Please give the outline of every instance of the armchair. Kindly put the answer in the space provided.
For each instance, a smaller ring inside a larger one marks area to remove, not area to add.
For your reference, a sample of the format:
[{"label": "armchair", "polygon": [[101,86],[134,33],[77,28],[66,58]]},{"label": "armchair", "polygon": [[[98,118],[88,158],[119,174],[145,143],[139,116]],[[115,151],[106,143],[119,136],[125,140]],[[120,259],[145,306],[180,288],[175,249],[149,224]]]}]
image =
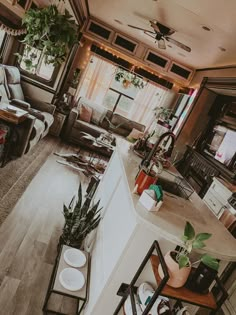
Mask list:
[{"label": "armchair", "polygon": [[49,129],[52,124],[54,119],[53,114],[55,110],[55,105],[50,104],[42,101],[29,98],[25,96],[22,89],[21,82],[20,72],[18,68],[14,66],[0,65],[0,70],[5,71],[6,91],[8,98],[8,102],[13,105],[28,111],[30,118],[30,116],[35,118],[32,130],[27,144],[24,152],[21,149],[21,154],[26,153],[41,139],[46,136],[49,131]]}]

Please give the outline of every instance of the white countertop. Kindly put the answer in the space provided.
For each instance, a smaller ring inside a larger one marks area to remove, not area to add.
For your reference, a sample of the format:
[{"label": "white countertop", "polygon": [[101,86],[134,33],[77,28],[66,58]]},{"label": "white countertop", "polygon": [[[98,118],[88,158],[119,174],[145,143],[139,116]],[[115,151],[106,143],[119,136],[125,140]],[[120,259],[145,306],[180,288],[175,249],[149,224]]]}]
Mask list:
[{"label": "white countertop", "polygon": [[[180,238],[183,233],[186,221],[189,221],[194,227],[196,233],[207,232],[212,234],[212,237],[206,241],[206,247],[198,252],[206,252],[222,260],[231,261],[236,261],[236,241],[224,226],[214,215],[205,204],[199,196],[195,192],[191,195],[190,200],[186,200],[177,196],[171,197],[169,193],[164,195],[163,204],[157,213],[147,211],[138,201],[140,196],[132,193],[134,186],[135,178],[138,172],[138,167],[140,163],[141,159],[133,153],[133,151],[129,149],[130,143],[121,139],[118,139],[118,154],[121,156],[126,174],[129,186],[137,216],[137,220],[145,224],[148,224],[150,228],[160,234],[165,238],[175,244],[180,244]],[[160,176],[163,177],[170,177],[169,171],[178,173],[174,168],[170,168],[167,173],[164,169]]]}]

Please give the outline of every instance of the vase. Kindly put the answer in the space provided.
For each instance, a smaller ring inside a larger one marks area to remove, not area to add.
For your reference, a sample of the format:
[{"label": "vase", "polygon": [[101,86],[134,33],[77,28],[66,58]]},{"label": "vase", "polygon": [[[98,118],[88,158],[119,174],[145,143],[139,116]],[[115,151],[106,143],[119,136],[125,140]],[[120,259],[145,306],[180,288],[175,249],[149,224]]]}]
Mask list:
[{"label": "vase", "polygon": [[[183,286],[186,282],[189,276],[191,269],[191,267],[184,267],[180,269],[179,268],[179,264],[175,261],[173,257],[176,255],[176,252],[170,251],[169,250],[164,257],[165,262],[167,266],[169,275],[170,277],[167,283],[167,285],[168,285],[175,288],[179,288]],[[159,264],[158,269],[159,275],[162,280],[164,276],[163,270],[161,264]]]},{"label": "vase", "polygon": [[156,182],[157,178],[156,176],[153,176],[147,173],[143,170],[140,170],[140,171],[135,181],[135,186],[137,186],[137,192],[140,196],[144,190],[149,188],[150,186]]},{"label": "vase", "polygon": [[191,290],[192,291],[200,293],[205,294],[209,291],[209,288],[216,277],[218,272],[210,267],[206,265],[202,262],[201,261],[199,265],[190,276],[187,282],[187,288]]}]

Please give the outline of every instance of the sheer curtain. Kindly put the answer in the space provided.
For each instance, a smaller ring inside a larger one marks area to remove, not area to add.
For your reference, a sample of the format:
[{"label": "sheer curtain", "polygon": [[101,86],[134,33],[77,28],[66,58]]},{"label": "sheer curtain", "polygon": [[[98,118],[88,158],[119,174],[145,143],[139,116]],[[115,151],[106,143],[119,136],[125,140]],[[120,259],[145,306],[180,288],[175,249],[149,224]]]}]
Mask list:
[{"label": "sheer curtain", "polygon": [[103,100],[108,90],[114,75],[116,67],[110,63],[105,61],[102,59],[95,56],[92,56],[83,76],[83,82],[76,94],[76,98],[83,96],[93,101],[98,104],[102,105]]},{"label": "sheer curtain", "polygon": [[153,84],[150,83],[146,83],[148,84],[142,89],[139,92],[134,100],[134,106],[132,106],[132,110],[129,114],[129,118],[143,124],[148,128],[153,122],[155,120],[154,109],[155,107],[160,106],[161,106],[162,103],[166,93],[168,93],[166,89],[158,87]]},{"label": "sheer curtain", "polygon": [[[114,93],[124,93],[124,91],[119,91],[119,89],[114,87],[114,79],[116,68],[116,66],[96,56],[92,56],[92,57],[83,75],[82,80],[81,87],[80,85],[76,94],[76,100],[81,96],[85,97],[93,101],[99,105],[104,105],[104,99],[110,87],[112,87],[117,91]],[[124,116],[129,119],[144,124],[148,129],[155,119],[154,108],[158,106],[162,106],[163,101],[168,93],[168,90],[163,87],[159,87],[149,82],[148,81],[144,88],[139,90],[133,101],[129,108],[124,111],[119,110],[119,104],[116,111]]]}]

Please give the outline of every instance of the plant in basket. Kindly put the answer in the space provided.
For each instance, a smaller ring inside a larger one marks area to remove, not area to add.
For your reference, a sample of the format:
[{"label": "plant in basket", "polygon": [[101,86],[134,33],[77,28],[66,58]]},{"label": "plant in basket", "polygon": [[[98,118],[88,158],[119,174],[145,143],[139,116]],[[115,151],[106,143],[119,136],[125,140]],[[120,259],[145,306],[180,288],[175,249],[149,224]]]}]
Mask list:
[{"label": "plant in basket", "polygon": [[[202,255],[199,261],[191,263],[189,256],[192,250],[204,248],[206,246],[204,242],[210,238],[213,235],[205,232],[196,234],[194,229],[190,222],[187,221],[185,225],[184,233],[182,236],[182,244],[174,251],[169,251],[165,256],[165,260],[170,276],[170,277],[167,283],[169,285],[176,288],[183,286],[186,282],[188,278],[191,271],[191,267],[200,262],[209,268],[217,273],[219,266],[219,261],[213,257],[208,254]],[[160,264],[158,270],[161,278],[164,277],[161,265]]]}]

